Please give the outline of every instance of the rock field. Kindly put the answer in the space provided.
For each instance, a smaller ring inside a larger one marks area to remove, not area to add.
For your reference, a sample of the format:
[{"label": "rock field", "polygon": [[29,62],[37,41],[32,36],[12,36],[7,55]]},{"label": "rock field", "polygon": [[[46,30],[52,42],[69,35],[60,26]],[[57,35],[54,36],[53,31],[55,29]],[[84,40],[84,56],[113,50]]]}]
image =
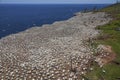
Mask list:
[{"label": "rock field", "polygon": [[94,38],[101,32],[95,29],[96,26],[102,25],[107,23],[112,19],[108,17],[110,15],[108,15],[103,12],[91,13],[93,12],[89,12],[87,13],[77,13],[77,15],[67,20],[63,21],[56,22],[52,24],[46,25],[48,24],[41,26],[43,27],[33,27],[22,32],[16,34],[12,34],[8,36],[1,39],[0,42],[0,80],[85,80],[80,76],[83,75],[90,70],[90,64],[93,60],[94,59],[93,54],[93,52],[90,47],[88,42],[86,40]]}]

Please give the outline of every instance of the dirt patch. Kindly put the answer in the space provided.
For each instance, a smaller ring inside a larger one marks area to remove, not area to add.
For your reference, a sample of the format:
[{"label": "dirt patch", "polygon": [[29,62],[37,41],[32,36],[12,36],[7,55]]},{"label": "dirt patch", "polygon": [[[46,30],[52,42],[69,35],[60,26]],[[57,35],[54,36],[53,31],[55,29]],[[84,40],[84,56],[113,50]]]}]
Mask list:
[{"label": "dirt patch", "polygon": [[108,45],[99,45],[97,48],[98,52],[96,53],[98,54],[95,58],[95,60],[100,66],[101,67],[106,64],[114,60],[116,56],[116,54],[112,51],[112,47]]},{"label": "dirt patch", "polygon": [[107,63],[113,61],[114,60],[116,55],[112,50],[111,46],[104,46],[107,48],[103,50],[105,50],[105,52],[109,53],[108,56],[106,56],[103,58]]}]

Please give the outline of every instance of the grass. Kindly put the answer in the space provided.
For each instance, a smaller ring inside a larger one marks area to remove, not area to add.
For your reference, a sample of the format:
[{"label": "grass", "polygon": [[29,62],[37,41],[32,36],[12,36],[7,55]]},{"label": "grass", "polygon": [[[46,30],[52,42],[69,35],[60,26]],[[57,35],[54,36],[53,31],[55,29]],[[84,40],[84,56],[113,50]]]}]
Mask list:
[{"label": "grass", "polygon": [[[94,69],[94,70],[88,73],[87,76],[89,79],[90,80],[117,80],[117,78],[120,78],[120,73],[119,70],[120,72],[120,67],[118,65],[110,64],[105,65],[103,68],[99,68],[99,65],[98,67],[96,63],[93,67]],[[104,71],[106,72],[103,72]]]},{"label": "grass", "polygon": [[[120,31],[116,30],[119,28],[120,28],[120,2],[119,4],[115,4],[105,8],[99,11],[103,11],[109,13],[113,19],[112,21],[107,24],[102,26],[98,26],[97,29],[104,31],[102,32],[102,36],[107,35],[110,37],[107,37],[104,39],[97,40],[98,43],[101,44],[110,45],[115,53],[116,53],[116,58],[117,59],[113,60],[120,63]],[[91,80],[120,80],[120,79],[116,79],[119,78],[120,78],[120,65],[118,65],[113,63],[109,63],[104,66],[103,67],[103,68],[98,67],[98,65],[96,64],[93,65],[94,69],[93,71],[89,72],[86,76]],[[107,72],[103,73],[103,71],[104,70]]]}]

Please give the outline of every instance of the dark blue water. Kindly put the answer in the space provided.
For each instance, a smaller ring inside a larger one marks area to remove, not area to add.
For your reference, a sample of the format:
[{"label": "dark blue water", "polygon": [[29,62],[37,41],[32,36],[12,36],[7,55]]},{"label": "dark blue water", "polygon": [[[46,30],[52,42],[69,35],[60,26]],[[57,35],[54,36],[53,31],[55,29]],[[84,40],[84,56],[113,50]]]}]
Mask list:
[{"label": "dark blue water", "polygon": [[67,5],[60,4],[48,5],[49,4],[43,5],[44,4],[40,5],[36,4],[38,5],[28,4],[30,5],[26,4],[0,4],[0,38],[1,38],[10,34],[16,33],[27,29],[34,26],[40,26],[44,24],[50,24],[56,21],[65,20],[73,16],[74,14],[74,13],[84,10],[86,8],[90,9],[89,10],[94,8],[95,6],[99,9],[100,9],[104,7],[108,6],[108,4],[85,4],[75,5],[71,4]]}]

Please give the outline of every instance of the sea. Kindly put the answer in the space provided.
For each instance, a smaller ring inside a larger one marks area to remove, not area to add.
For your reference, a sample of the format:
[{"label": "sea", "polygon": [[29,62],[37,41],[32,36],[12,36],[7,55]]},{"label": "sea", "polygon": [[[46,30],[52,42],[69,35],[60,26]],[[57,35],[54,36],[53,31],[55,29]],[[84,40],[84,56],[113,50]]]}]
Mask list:
[{"label": "sea", "polygon": [[23,31],[32,27],[38,26],[40,27],[45,24],[51,24],[55,22],[56,21],[66,20],[73,16],[77,12],[84,11],[85,9],[89,10],[93,10],[94,8],[101,9],[105,7],[111,5],[109,4],[0,4],[0,38],[7,36],[11,34],[13,34]]}]

